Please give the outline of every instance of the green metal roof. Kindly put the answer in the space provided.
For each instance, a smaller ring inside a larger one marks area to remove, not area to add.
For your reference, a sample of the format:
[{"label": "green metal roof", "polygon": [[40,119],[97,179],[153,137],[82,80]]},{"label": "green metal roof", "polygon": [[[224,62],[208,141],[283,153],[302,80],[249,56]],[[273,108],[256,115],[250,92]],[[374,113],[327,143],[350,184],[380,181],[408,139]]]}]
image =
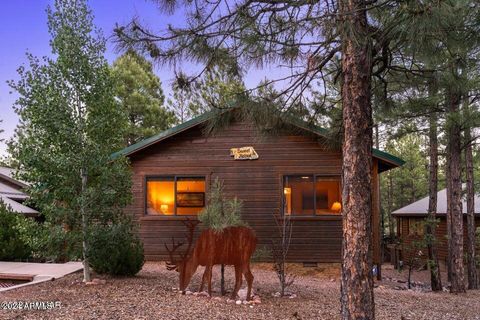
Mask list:
[{"label": "green metal roof", "polygon": [[192,119],[157,134],[153,136],[140,141],[121,150],[112,154],[110,158],[114,159],[120,156],[128,156],[149,146],[163,140],[193,127],[197,125],[207,121],[212,118],[221,112],[215,111],[210,111]]},{"label": "green metal roof", "polygon": [[[165,139],[203,123],[214,117],[227,111],[231,111],[235,108],[230,109],[221,111],[219,110],[210,111],[183,123],[162,132],[158,134],[138,142],[119,151],[111,155],[112,159],[122,156],[128,156],[133,154]],[[327,136],[328,130],[294,117],[286,117],[284,120],[288,123],[321,136]],[[372,152],[374,157],[378,158],[395,166],[402,166],[405,162],[405,161],[391,154],[374,148]]]},{"label": "green metal roof", "polygon": [[398,157],[384,151],[374,148],[373,149],[373,156],[380,159],[391,163],[397,166],[401,166],[406,163],[405,162],[404,160]]}]

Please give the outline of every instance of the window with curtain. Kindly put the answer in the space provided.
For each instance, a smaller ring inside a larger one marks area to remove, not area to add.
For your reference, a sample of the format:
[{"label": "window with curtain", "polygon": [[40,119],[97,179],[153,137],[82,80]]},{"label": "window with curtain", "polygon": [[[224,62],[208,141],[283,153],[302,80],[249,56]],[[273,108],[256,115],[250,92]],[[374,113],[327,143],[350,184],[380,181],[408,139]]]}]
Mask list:
[{"label": "window with curtain", "polygon": [[147,178],[146,185],[146,210],[148,215],[162,215],[166,216],[181,215],[197,215],[205,206],[205,177],[199,177],[167,176],[169,177],[163,177]]},{"label": "window with curtain", "polygon": [[337,215],[341,213],[341,186],[339,177],[324,177],[316,175],[290,175],[283,178],[283,200],[284,214],[289,215],[302,215],[306,216],[329,215]]}]

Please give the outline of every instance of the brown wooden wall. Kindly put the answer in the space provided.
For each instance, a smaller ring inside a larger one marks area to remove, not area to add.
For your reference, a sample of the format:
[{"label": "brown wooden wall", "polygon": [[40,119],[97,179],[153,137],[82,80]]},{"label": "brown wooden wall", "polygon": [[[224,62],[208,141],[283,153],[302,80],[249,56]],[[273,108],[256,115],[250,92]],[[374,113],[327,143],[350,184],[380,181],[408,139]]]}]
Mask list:
[{"label": "brown wooden wall", "polygon": [[[446,262],[448,254],[447,231],[446,220],[446,216],[441,216],[436,219],[440,219],[436,229],[437,251],[438,259],[443,262]],[[398,228],[402,227],[401,228],[401,236],[402,242],[406,245],[411,245],[412,241],[421,239],[421,236],[409,235],[408,223],[408,219],[413,219],[417,222],[423,221],[426,217],[397,217]],[[464,218],[464,250],[466,250],[465,246],[467,237],[466,218]],[[476,219],[476,227],[480,227],[480,217]],[[407,258],[404,252],[404,258]]]},{"label": "brown wooden wall", "polygon": [[[228,129],[208,138],[202,136],[201,128],[190,129],[137,153],[131,157],[133,173],[133,189],[134,203],[127,209],[140,223],[140,236],[144,243],[145,252],[147,260],[162,260],[166,258],[164,243],[169,241],[172,236],[181,238],[185,230],[179,218],[156,216],[145,216],[145,177],[149,175],[206,175],[207,187],[217,177],[224,181],[225,189],[228,195],[237,197],[244,202],[243,218],[256,232],[259,242],[257,248],[270,245],[272,238],[278,234],[272,214],[279,214],[283,190],[282,179],[283,175],[302,174],[341,175],[341,152],[327,150],[317,136],[286,132],[268,137],[258,137],[252,127],[244,123],[232,123]],[[340,261],[342,230],[341,216],[312,217],[294,218],[293,235],[289,255],[289,261],[306,262],[335,262]],[[259,155],[259,160],[235,160],[228,154],[231,147],[253,146]]]}]

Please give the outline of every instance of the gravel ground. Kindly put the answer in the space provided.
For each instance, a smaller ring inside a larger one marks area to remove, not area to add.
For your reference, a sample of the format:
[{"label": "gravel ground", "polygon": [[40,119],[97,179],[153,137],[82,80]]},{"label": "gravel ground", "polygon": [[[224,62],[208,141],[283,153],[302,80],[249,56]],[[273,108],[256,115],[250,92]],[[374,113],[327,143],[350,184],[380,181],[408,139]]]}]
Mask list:
[{"label": "gravel ground", "polygon": [[[293,299],[285,298],[276,298],[271,295],[278,290],[276,275],[267,264],[256,264],[253,268],[255,292],[261,297],[262,303],[257,305],[237,305],[233,303],[227,303],[225,298],[220,300],[199,296],[178,294],[173,288],[177,286],[177,273],[166,270],[163,263],[146,263],[143,269],[135,278],[106,278],[106,284],[102,284],[87,286],[81,282],[82,274],[78,273],[53,281],[9,291],[0,295],[0,302],[10,302],[59,301],[62,306],[47,310],[0,310],[0,319],[330,319],[339,319],[339,265],[328,265],[317,268],[304,268],[296,265],[291,268],[298,276],[290,290],[299,296]],[[480,291],[457,295],[406,290],[395,290],[389,281],[376,284],[375,295],[377,319],[480,319]],[[384,269],[384,275],[390,279],[404,279],[407,272],[399,273],[388,267]],[[233,276],[231,268],[227,268],[227,288],[233,287]],[[198,270],[193,280],[191,288],[197,288],[202,270]],[[218,289],[218,267],[214,276],[214,287]],[[415,280],[421,279],[423,273],[417,273]]]}]

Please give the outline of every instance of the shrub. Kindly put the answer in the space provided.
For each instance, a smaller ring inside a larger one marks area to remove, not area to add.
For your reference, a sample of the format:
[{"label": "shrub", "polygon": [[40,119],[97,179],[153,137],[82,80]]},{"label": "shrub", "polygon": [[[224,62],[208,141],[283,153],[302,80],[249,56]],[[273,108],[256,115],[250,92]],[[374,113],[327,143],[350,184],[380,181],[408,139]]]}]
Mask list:
[{"label": "shrub", "polygon": [[251,261],[254,262],[264,262],[272,259],[272,254],[271,249],[266,246],[260,246],[262,247],[257,247],[255,251],[251,257]]},{"label": "shrub", "polygon": [[217,178],[214,182],[208,196],[208,204],[199,215],[198,218],[206,228],[210,228],[214,230],[219,231],[225,228],[233,226],[247,226],[245,222],[241,218],[241,214],[243,203],[236,198],[228,199],[224,196],[224,190],[223,183]]},{"label": "shrub", "polygon": [[11,211],[1,200],[0,202],[0,260],[19,260],[50,261],[66,261],[70,259],[76,259],[77,257],[66,253],[69,248],[65,245],[66,231],[62,226],[45,223],[41,224],[32,219]]},{"label": "shrub", "polygon": [[27,218],[20,214],[12,212],[0,199],[0,260],[19,260],[28,259],[31,255],[31,249],[25,238],[33,231],[36,224],[32,219]]},{"label": "shrub", "polygon": [[144,263],[143,245],[134,232],[133,224],[128,220],[114,223],[102,226],[96,226],[91,233],[90,246],[88,253],[89,262],[92,267],[97,273],[121,276],[132,276],[138,273],[141,269]]},{"label": "shrub", "polygon": [[36,260],[42,261],[59,262],[73,261],[81,259],[81,248],[76,244],[81,243],[81,239],[78,239],[78,233],[69,232],[65,226],[51,223],[49,221],[42,224],[39,224],[33,233],[28,236],[25,240],[30,246],[32,250],[32,257]]}]

